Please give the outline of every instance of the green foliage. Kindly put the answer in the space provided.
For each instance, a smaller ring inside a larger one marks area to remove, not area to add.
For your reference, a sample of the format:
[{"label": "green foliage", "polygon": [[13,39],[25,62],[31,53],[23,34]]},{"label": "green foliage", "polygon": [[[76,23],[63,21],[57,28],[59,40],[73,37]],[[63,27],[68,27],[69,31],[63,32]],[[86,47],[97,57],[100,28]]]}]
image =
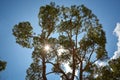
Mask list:
[{"label": "green foliage", "polygon": [[39,20],[39,24],[41,28],[42,26],[44,32],[45,31],[47,33],[47,37],[53,32],[54,32],[56,24],[56,21],[58,21],[58,14],[59,16],[58,12],[59,14],[59,10],[55,5],[55,3],[51,2],[50,5],[48,5],[40,7],[40,10],[38,16]]},{"label": "green foliage", "polygon": [[[92,11],[83,5],[79,6],[76,6],[74,5],[69,8],[70,7],[66,7],[62,6],[60,10],[61,10],[61,15],[60,13],[61,20],[60,24],[58,26],[58,32],[61,33],[62,33],[59,37],[59,44],[61,45],[70,51],[70,57],[69,56],[68,54],[65,55],[61,55],[64,59],[65,60],[67,61],[68,58],[65,59],[66,55],[70,58],[72,58],[74,59],[70,62],[69,63],[70,67],[74,70],[81,68],[80,75],[81,73],[83,77],[85,71],[90,72],[91,79],[92,78],[94,78],[94,72],[93,72],[95,69],[93,65],[94,60],[103,60],[107,54],[105,47],[106,41],[105,33],[102,28],[102,26],[103,25],[99,24],[99,20],[97,18],[92,12]],[[96,54],[96,59],[91,60],[92,57],[94,57],[93,54]],[[84,68],[83,65],[83,61],[85,61]],[[81,74],[79,77],[80,80],[82,80],[82,78],[80,78]],[[70,74],[74,74],[74,72],[73,72]],[[78,44],[79,42],[79,46],[78,48]],[[71,79],[73,79],[72,77]]]},{"label": "green foliage", "polygon": [[41,80],[42,75],[41,74],[42,70],[42,66],[35,62],[36,63],[32,63],[29,68],[28,68],[26,72],[27,72],[26,80]]},{"label": "green foliage", "polygon": [[97,57],[96,55],[97,59],[100,59],[104,57],[105,56],[107,56],[107,51],[106,53],[105,46],[106,42],[105,33],[102,29],[101,25],[98,25],[98,26],[94,28],[90,27],[87,34],[89,40],[91,40],[91,42],[95,45],[96,53]]},{"label": "green foliage", "polygon": [[0,59],[0,71],[5,70],[6,66],[7,63],[5,61],[1,61]]},{"label": "green foliage", "polygon": [[17,43],[24,47],[31,48],[32,47],[31,44],[31,38],[33,33],[32,30],[33,29],[29,22],[21,22],[17,25],[15,25],[12,31],[13,31],[13,34],[16,38],[16,43]]},{"label": "green foliage", "polygon": [[69,38],[67,36],[61,35],[59,37],[59,44],[63,46],[64,48],[68,48],[66,49],[73,47],[71,46],[75,44],[74,43],[73,41],[71,42]]},{"label": "green foliage", "polygon": [[83,37],[79,43],[80,47],[83,51],[86,51],[94,45],[93,41],[88,38]]},{"label": "green foliage", "polygon": [[105,33],[102,29],[101,25],[98,25],[98,26],[94,28],[90,27],[89,31],[88,29],[88,34],[87,34],[89,39],[93,40],[94,43],[104,47],[106,42]]},{"label": "green foliage", "polygon": [[[22,22],[17,25],[14,26],[13,30],[13,34],[16,38],[16,42],[24,47],[29,48],[33,47],[34,49],[32,55],[33,62],[30,66],[27,72],[26,80],[47,80],[46,74],[47,64],[51,64],[53,66],[50,73],[57,73],[61,75],[62,75],[63,79],[68,80],[74,80],[76,76],[78,76],[78,79],[81,80],[83,79],[83,75],[86,75],[84,79],[93,79],[94,77],[96,67],[94,64],[95,61],[102,59],[106,56],[107,56],[107,51],[106,53],[105,46],[106,42],[105,33],[102,28],[102,26],[97,18],[92,12],[92,11],[83,5],[79,6],[74,5],[70,7],[58,6],[54,5],[56,4],[52,2],[50,4],[45,6],[41,6],[39,12],[38,16],[39,20],[39,25],[41,29],[41,31],[40,35],[33,35],[32,27],[29,22]],[[67,63],[72,70],[72,72],[70,72],[66,73],[64,64]],[[45,45],[49,45],[50,49],[50,50],[47,51],[44,49]],[[52,33],[58,34],[57,35],[56,39],[52,37]],[[75,75],[76,70],[78,70],[79,77],[78,75]],[[96,59],[91,59],[95,56],[92,54],[96,54]],[[62,46],[63,51],[59,51]],[[89,75],[85,74],[89,72]]]},{"label": "green foliage", "polygon": [[106,57],[107,53],[104,47],[100,46],[99,46],[96,51],[97,57],[96,55],[97,59],[104,59],[102,58]]},{"label": "green foliage", "polygon": [[116,59],[111,59],[108,63],[108,65],[104,66],[98,67],[96,75],[97,73],[98,76],[94,79],[97,80],[120,80],[120,63],[119,65],[120,61],[120,57]]},{"label": "green foliage", "polygon": [[114,80],[119,80],[120,78],[120,63],[119,65],[120,61],[120,56],[119,58],[111,60],[110,62],[109,60],[109,66],[111,67],[113,74],[114,78],[116,79]]},{"label": "green foliage", "polygon": [[99,73],[98,71],[98,78],[97,76],[96,80],[114,80],[112,74],[111,70],[109,66],[103,66],[98,69]]}]

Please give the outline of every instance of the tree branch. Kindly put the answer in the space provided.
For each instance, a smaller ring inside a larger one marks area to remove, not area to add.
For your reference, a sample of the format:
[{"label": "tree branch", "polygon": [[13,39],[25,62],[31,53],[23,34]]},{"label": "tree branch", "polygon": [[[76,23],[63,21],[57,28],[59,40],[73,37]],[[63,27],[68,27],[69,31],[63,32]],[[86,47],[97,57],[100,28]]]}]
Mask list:
[{"label": "tree branch", "polygon": [[56,73],[54,72],[49,72],[47,73],[45,74],[47,75]]},{"label": "tree branch", "polygon": [[86,61],[86,65],[85,68],[82,70],[86,70],[86,69],[89,65],[90,60],[94,51],[94,46],[93,49],[91,52],[87,62]]},{"label": "tree branch", "polygon": [[[65,77],[67,80],[69,80],[69,79],[65,72],[59,67],[56,67],[61,71],[57,73],[62,73]],[[53,63],[49,61],[45,62],[48,63],[52,64],[55,68],[55,66],[54,63]]]}]

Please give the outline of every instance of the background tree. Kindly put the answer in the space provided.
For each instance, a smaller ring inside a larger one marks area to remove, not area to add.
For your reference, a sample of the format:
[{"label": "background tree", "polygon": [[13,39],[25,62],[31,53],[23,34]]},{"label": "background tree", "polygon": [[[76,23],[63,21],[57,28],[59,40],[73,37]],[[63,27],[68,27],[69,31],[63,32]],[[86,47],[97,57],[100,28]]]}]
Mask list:
[{"label": "background tree", "polygon": [[103,66],[99,67],[97,71],[99,72],[97,73],[98,75],[95,80],[120,80],[120,63],[119,65],[120,61],[120,57],[116,59],[113,59],[109,61],[107,66]]},{"label": "background tree", "polygon": [[111,59],[113,60],[109,61],[109,65],[113,74],[113,79],[115,80],[119,80],[120,78],[120,63],[119,65],[120,61],[120,57],[116,59]]},{"label": "background tree", "polygon": [[0,60],[0,71],[5,70],[6,66],[7,63],[4,61]]},{"label": "background tree", "polygon": [[[83,80],[85,78],[89,76],[94,77],[94,67],[96,61],[105,59],[107,55],[107,53],[105,49],[106,38],[105,37],[105,33],[102,28],[102,26],[97,18],[92,12],[92,11],[83,5],[79,6],[74,5],[70,7],[59,6],[55,6],[55,2],[54,4],[53,2],[49,4],[51,5],[41,6],[40,9],[38,16],[39,20],[39,25],[41,29],[40,34],[36,35],[33,34],[35,33],[31,30],[33,29],[29,22],[21,22],[17,25],[14,26],[13,30],[13,34],[16,38],[16,42],[24,47],[29,48],[34,48],[32,55],[33,62],[28,69],[27,72],[26,80],[47,80],[47,75],[52,73],[56,73],[60,75],[61,76],[63,80],[75,80],[75,78],[79,80]],[[68,63],[66,64],[68,64],[72,71],[67,73],[65,70],[65,68],[64,64]],[[51,64],[52,66],[51,72],[46,73],[47,65],[45,64]],[[56,37],[52,36],[52,32],[56,33]],[[44,47],[47,46],[47,49]]]}]

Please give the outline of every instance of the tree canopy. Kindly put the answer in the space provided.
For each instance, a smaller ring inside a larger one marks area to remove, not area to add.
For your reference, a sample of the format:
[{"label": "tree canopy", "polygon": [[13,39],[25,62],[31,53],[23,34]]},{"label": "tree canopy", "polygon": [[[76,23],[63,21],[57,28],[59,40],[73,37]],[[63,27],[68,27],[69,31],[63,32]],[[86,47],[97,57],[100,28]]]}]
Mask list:
[{"label": "tree canopy", "polygon": [[[36,35],[35,35],[33,31],[33,28],[30,23],[31,22],[25,21],[15,25],[12,31],[16,39],[16,43],[17,43],[24,47],[29,48],[33,48],[32,57],[33,61],[30,66],[27,70],[26,72],[27,72],[26,80],[47,80],[47,75],[54,73],[59,75],[63,80],[76,80],[74,79],[83,80],[89,78],[94,78],[95,72],[95,62],[99,60],[103,60],[107,57],[107,53],[105,48],[106,40],[105,33],[102,28],[102,25],[100,24],[98,19],[96,15],[92,13],[90,9],[83,5],[78,6],[74,5],[70,7],[60,6],[56,6],[54,2],[51,2],[49,5],[41,6],[38,15],[40,30],[41,28],[40,34]],[[68,72],[64,69],[67,67],[63,64],[68,64],[71,70],[72,71]],[[50,72],[46,71],[47,69],[47,64],[50,64],[52,67]],[[46,50],[44,46],[49,45],[49,49]],[[54,37],[53,34],[56,34],[57,37]]]}]

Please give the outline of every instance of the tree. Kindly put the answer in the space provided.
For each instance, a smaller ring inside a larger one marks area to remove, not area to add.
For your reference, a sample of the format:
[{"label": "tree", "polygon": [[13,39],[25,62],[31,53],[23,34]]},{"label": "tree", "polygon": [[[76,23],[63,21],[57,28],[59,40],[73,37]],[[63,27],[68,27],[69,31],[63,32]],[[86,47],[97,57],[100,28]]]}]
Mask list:
[{"label": "tree", "polygon": [[6,62],[5,61],[1,61],[0,59],[0,71],[4,70],[6,66]]},{"label": "tree", "polygon": [[114,80],[119,80],[120,78],[120,63],[119,65],[120,61],[120,56],[119,58],[111,60],[110,62],[109,60],[109,65],[112,70],[110,71],[112,71]]},{"label": "tree", "polygon": [[109,61],[107,66],[100,67],[98,70],[98,77],[97,75],[96,80],[120,80],[120,63],[119,65],[120,61],[120,57],[116,59],[113,59]]},{"label": "tree", "polygon": [[97,77],[93,79],[97,80],[116,80],[114,79],[113,78],[112,73],[110,67],[108,66],[102,66],[100,67],[99,68],[98,66],[96,75]]},{"label": "tree", "polygon": [[[41,28],[41,33],[38,35],[34,35],[33,31],[32,31],[33,29],[30,23],[28,22],[21,22],[17,25],[14,26],[13,30],[13,34],[16,38],[16,43],[20,44],[22,46],[28,48],[32,48],[33,46],[34,50],[32,54],[33,62],[30,66],[30,67],[27,71],[27,73],[26,80],[47,80],[46,75],[46,65],[47,61],[51,60],[54,56],[55,50],[54,53],[52,47],[54,46],[56,39],[51,37],[50,38],[51,32],[52,34],[55,30],[55,28],[58,16],[59,11],[57,7],[56,7],[54,3],[49,4],[51,5],[42,6],[40,9],[39,15],[38,16],[39,20],[39,24]],[[48,45],[51,44],[50,46],[51,50],[49,51],[47,51],[43,48],[47,45]]]},{"label": "tree", "polygon": [[[47,80],[47,75],[50,74],[55,73],[59,74],[62,78],[64,80],[76,80],[74,79],[82,80],[91,74],[90,73],[89,71],[94,71],[94,64],[97,60],[102,60],[106,58],[107,54],[105,47],[106,42],[105,33],[102,28],[102,26],[97,18],[92,12],[92,11],[83,5],[79,6],[74,5],[70,7],[59,6],[55,6],[55,2],[54,4],[53,2],[49,4],[51,5],[41,6],[40,9],[38,16],[39,20],[39,25],[41,29],[41,33],[38,35],[34,35],[31,24],[28,22],[21,22],[17,25],[14,26],[13,30],[13,34],[16,38],[16,42],[24,47],[29,48],[34,48],[34,50],[32,54],[33,62],[30,66],[27,72],[26,80]],[[72,70],[71,72],[66,73],[64,64],[65,64],[67,63]],[[47,67],[46,69],[47,64],[51,64],[52,66],[52,71],[47,73],[46,71]],[[53,32],[56,33],[57,38],[56,36],[55,39],[52,35]],[[45,46],[49,46],[50,49],[45,50]],[[92,73],[94,77],[94,72]]]},{"label": "tree", "polygon": [[[61,11],[61,19],[59,27],[58,26],[59,33],[61,33],[59,37],[60,43],[63,47],[69,51],[68,57],[70,54],[70,61],[67,57],[67,61],[68,61],[70,66],[71,66],[72,71],[71,74],[71,78],[68,79],[70,80],[74,80],[75,76],[75,75],[79,77],[79,80],[81,80],[83,79],[83,75],[86,76],[87,76],[86,72],[89,75],[88,69],[92,69],[91,68],[97,60],[101,60],[106,58],[107,57],[107,53],[105,49],[106,40],[105,36],[105,32],[102,30],[102,26],[99,22],[97,18],[92,12],[92,11],[88,9],[88,8],[83,5],[79,6],[74,6],[76,5],[70,7],[62,7],[60,13]],[[78,69],[78,75],[75,74],[75,73]],[[66,60],[66,57],[63,59]],[[66,79],[68,80],[67,77]],[[95,56],[97,57],[94,57]]]}]

